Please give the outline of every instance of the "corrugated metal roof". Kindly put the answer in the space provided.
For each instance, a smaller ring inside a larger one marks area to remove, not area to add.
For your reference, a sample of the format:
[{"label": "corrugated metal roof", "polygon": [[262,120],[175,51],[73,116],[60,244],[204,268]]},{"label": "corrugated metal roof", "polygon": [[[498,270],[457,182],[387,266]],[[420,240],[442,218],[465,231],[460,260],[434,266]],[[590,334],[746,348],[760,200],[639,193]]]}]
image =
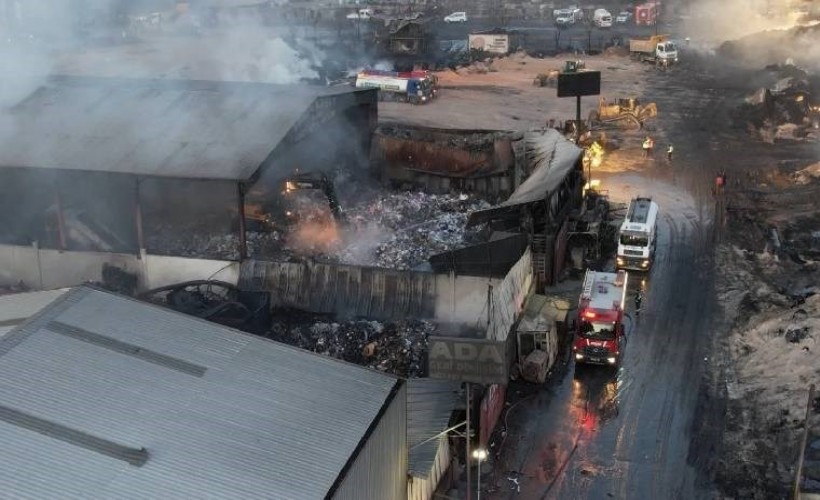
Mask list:
[{"label": "corrugated metal roof", "polygon": [[34,315],[68,291],[68,289],[53,290],[21,293],[17,293],[0,296],[0,338],[1,338],[29,318]]},{"label": "corrugated metal roof", "polygon": [[[398,383],[396,378],[108,293],[84,287],[72,290],[0,342],[0,475],[4,495],[16,498],[210,498],[279,498],[293,500],[323,498]],[[204,368],[204,373],[174,369],[169,359]],[[41,422],[53,422],[55,433],[41,434],[32,430]],[[143,447],[148,461],[139,466],[139,460]],[[132,464],[118,454],[130,451]],[[67,335],[65,324],[76,330]]]},{"label": "corrugated metal roof", "polygon": [[524,138],[527,156],[536,166],[532,173],[513,193],[507,200],[496,206],[485,210],[473,212],[470,216],[470,225],[483,220],[494,213],[511,208],[544,200],[554,191],[558,188],[583,154],[583,150],[567,139],[559,132],[553,129],[543,131],[526,133]]},{"label": "corrugated metal roof", "polygon": [[433,467],[440,439],[430,439],[447,429],[452,412],[455,408],[460,395],[460,383],[451,381],[428,379],[410,379],[407,386],[408,404],[408,420],[407,427],[409,452],[409,473],[416,477],[427,477]]},{"label": "corrugated metal roof", "polygon": [[536,167],[532,174],[516,189],[509,199],[498,206],[513,206],[535,202],[543,200],[551,193],[556,190],[583,154],[583,150],[565,138],[557,130],[549,129],[543,132],[529,133],[525,135],[527,154],[528,158],[532,158]]},{"label": "corrugated metal roof", "polygon": [[53,77],[2,117],[10,126],[0,126],[0,167],[16,167],[85,170],[169,177],[247,181],[319,96],[351,92],[356,89],[274,85],[257,83],[72,77]]}]

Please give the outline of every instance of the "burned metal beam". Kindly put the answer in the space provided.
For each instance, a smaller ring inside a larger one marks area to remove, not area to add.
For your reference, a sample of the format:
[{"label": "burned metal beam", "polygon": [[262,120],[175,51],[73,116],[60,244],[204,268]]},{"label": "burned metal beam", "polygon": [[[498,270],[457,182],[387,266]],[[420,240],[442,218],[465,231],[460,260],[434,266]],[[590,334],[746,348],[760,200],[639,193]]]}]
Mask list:
[{"label": "burned metal beam", "polygon": [[246,260],[248,256],[247,247],[247,236],[245,214],[245,203],[246,191],[244,186],[241,182],[237,184],[238,192],[238,198],[239,236],[239,257],[240,261]]},{"label": "burned metal beam", "polygon": [[55,182],[55,200],[59,245],[60,250],[67,250],[67,236],[62,201],[59,184]]},{"label": "burned metal beam", "polygon": [[135,179],[135,204],[134,208],[135,212],[135,222],[137,237],[138,254],[137,255],[140,259],[142,251],[145,248],[143,222],[143,218],[141,198],[140,187],[141,179],[137,176]]}]

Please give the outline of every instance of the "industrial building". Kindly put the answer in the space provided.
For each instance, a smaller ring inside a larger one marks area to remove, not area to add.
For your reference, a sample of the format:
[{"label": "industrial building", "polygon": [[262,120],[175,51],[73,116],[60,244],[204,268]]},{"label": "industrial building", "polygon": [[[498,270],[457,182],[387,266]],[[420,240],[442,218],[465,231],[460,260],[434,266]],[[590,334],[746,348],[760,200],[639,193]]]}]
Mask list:
[{"label": "industrial building", "polygon": [[403,380],[88,287],[77,287],[57,297],[47,307],[4,337],[0,343],[0,438],[0,480],[5,498],[173,498],[402,499],[407,495],[407,388]]},{"label": "industrial building", "polygon": [[240,260],[248,255],[244,207],[272,195],[271,184],[296,170],[309,171],[342,165],[365,166],[372,132],[377,122],[377,95],[372,90],[184,80],[150,80],[62,76],[48,78],[21,93],[22,99],[5,114],[12,126],[0,128],[0,243],[61,250],[112,252],[137,255],[142,251],[163,255],[176,254],[166,235],[188,240],[175,246],[201,246],[187,230],[197,228],[215,235],[235,234],[235,239],[224,244],[212,258]]}]

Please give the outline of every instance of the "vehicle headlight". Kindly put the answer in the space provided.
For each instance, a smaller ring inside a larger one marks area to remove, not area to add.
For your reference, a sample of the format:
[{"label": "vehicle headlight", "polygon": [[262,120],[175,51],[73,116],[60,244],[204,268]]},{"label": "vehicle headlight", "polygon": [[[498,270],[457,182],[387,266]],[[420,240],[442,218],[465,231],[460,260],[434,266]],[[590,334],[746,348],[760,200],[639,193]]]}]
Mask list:
[{"label": "vehicle headlight", "polygon": [[584,357],[585,356],[581,353],[576,353],[575,355],[575,359],[578,360],[582,360]]},{"label": "vehicle headlight", "polygon": [[647,267],[649,263],[648,260],[646,260],[641,263],[642,268],[643,267]]},{"label": "vehicle headlight", "polygon": [[608,357],[607,360],[609,364],[615,364],[617,359],[616,357]]},{"label": "vehicle headlight", "polygon": [[617,257],[617,263],[619,264],[623,264],[624,260],[623,258],[619,257]]}]

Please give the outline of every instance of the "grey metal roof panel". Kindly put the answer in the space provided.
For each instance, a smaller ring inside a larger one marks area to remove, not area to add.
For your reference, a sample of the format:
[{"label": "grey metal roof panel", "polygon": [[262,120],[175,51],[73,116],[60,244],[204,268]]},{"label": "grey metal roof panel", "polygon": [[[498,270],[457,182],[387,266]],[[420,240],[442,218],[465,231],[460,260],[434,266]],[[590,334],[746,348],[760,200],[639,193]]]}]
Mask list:
[{"label": "grey metal roof panel", "polygon": [[565,138],[557,130],[549,129],[543,132],[529,133],[525,135],[525,145],[528,157],[533,158],[537,166],[533,172],[506,201],[498,206],[514,206],[543,200],[559,186],[566,176],[583,154],[583,150]]},{"label": "grey metal roof panel", "polygon": [[[428,379],[409,379],[407,383],[408,402],[407,406],[408,418],[407,427],[409,452],[409,473],[417,477],[427,477],[433,467],[440,440],[431,438],[447,429],[452,413],[455,408],[460,395],[460,383],[451,381]],[[445,435],[440,438],[445,439]]]},{"label": "grey metal roof panel", "polygon": [[511,208],[544,200],[554,191],[558,188],[583,154],[583,150],[567,139],[555,129],[548,129],[544,131],[526,133],[524,137],[527,158],[531,159],[536,166],[532,173],[513,193],[507,200],[491,208],[474,212],[470,216],[470,225],[485,219],[492,214]]},{"label": "grey metal roof panel", "polygon": [[[140,467],[0,421],[0,462],[11,466],[0,468],[0,481],[8,495],[24,498],[255,498],[322,499],[399,381],[395,378],[145,304],[92,289],[82,288],[73,290],[0,342],[0,401],[7,407],[132,448],[146,448],[150,458]],[[52,331],[48,326],[54,320],[207,368],[202,378],[149,363],[138,357],[117,352]]]},{"label": "grey metal roof panel", "polygon": [[351,88],[329,90],[321,87],[289,86],[235,82],[218,82],[72,77],[54,77],[3,116],[0,125],[0,166],[98,171],[171,177],[246,180],[252,176],[263,162],[318,97],[356,91]]},{"label": "grey metal roof panel", "polygon": [[68,291],[67,289],[52,290],[9,294],[0,296],[0,338],[11,331],[17,326],[41,310]]}]

